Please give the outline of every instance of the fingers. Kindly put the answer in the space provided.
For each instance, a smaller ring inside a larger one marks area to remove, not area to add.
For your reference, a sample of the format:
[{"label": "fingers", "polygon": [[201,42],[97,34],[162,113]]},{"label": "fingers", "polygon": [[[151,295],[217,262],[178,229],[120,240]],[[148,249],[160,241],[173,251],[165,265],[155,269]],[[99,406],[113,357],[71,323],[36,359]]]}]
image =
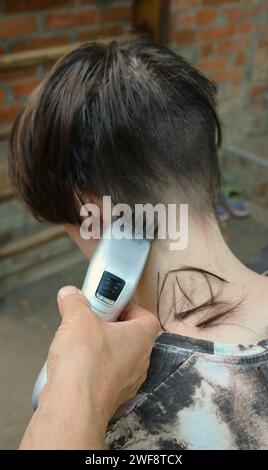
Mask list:
[{"label": "fingers", "polygon": [[59,290],[57,297],[58,306],[60,314],[63,319],[67,319],[71,317],[75,314],[88,314],[93,313],[90,308],[87,300],[83,293],[79,289],[74,286],[65,286]]},{"label": "fingers", "polygon": [[126,321],[131,321],[135,320],[135,323],[141,325],[146,332],[155,339],[158,334],[161,330],[161,326],[158,320],[154,314],[148,311],[137,305],[129,303],[120,317],[121,320]]}]

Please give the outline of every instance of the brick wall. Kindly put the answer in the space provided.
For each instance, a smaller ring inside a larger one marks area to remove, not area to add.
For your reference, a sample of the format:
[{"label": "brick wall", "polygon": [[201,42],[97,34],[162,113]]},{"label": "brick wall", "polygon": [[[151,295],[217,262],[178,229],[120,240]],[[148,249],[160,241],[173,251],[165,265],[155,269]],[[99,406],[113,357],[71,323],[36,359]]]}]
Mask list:
[{"label": "brick wall", "polygon": [[241,141],[246,134],[262,132],[267,124],[262,110],[264,93],[268,91],[268,0],[171,0],[170,31],[170,42],[173,48],[189,58],[192,62],[197,63],[202,70],[219,84],[220,109],[225,127],[226,141]]},{"label": "brick wall", "polygon": [[[85,41],[102,36],[116,35],[129,28],[131,24],[131,0],[43,0],[0,0],[0,55],[67,44],[79,41]],[[28,93],[32,91],[44,76],[45,66],[39,66],[0,73],[0,128],[8,125],[13,121]]]},{"label": "brick wall", "polygon": [[[240,140],[250,132],[262,132],[265,125],[262,109],[264,92],[268,90],[268,0],[171,0],[170,25],[170,45],[195,63],[219,84],[220,109],[226,128],[226,139],[230,141]],[[0,0],[0,54],[5,54],[64,44],[79,41],[85,41],[104,35],[115,35],[131,27],[132,0]],[[26,96],[44,76],[44,65],[0,74],[0,128],[12,122]]]}]

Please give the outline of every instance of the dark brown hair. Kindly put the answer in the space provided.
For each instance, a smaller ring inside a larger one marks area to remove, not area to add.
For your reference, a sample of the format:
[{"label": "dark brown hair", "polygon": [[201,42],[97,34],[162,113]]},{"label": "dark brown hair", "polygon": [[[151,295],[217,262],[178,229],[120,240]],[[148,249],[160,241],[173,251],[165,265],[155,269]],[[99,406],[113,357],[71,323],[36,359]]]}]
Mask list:
[{"label": "dark brown hair", "polygon": [[192,207],[200,212],[211,211],[220,179],[217,150],[221,140],[221,129],[216,110],[216,88],[214,84],[180,56],[165,47],[148,42],[118,43],[114,41],[108,44],[94,43],[86,44],[70,52],[54,65],[43,82],[30,98],[26,107],[17,120],[12,130],[10,141],[9,174],[15,190],[37,218],[57,223],[73,223],[79,220],[79,208],[76,195],[89,191],[96,196],[111,195],[115,203],[162,202],[164,189],[168,185],[181,194]]}]

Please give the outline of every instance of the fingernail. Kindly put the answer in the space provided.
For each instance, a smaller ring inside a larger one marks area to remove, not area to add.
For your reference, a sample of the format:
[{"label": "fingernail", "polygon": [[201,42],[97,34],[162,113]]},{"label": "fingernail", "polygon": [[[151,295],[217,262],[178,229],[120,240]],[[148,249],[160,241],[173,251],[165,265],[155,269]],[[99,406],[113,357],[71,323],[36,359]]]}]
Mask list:
[{"label": "fingernail", "polygon": [[61,288],[58,293],[58,299],[61,300],[68,296],[68,295],[75,294],[79,292],[79,288],[78,290],[75,286],[66,286],[62,288]]}]

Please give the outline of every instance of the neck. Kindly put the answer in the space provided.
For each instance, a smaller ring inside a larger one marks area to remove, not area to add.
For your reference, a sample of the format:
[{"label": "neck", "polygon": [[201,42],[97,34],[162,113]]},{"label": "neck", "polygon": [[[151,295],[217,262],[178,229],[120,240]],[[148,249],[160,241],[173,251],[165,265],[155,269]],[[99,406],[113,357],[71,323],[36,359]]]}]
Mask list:
[{"label": "neck", "polygon": [[[212,310],[211,303],[206,312],[206,307],[182,318],[178,317],[180,313],[202,304],[206,304],[213,298],[226,308],[238,304],[243,311],[244,300],[248,303],[252,286],[261,276],[257,275],[251,271],[238,260],[230,250],[223,237],[215,219],[200,223],[189,219],[187,248],[182,251],[169,251],[169,240],[155,240],[152,245],[151,253],[136,293],[137,300],[143,307],[159,315],[166,330],[196,337],[204,337],[203,332],[197,326]],[[222,281],[215,277],[190,270],[180,270],[187,267],[197,268],[211,273],[218,277],[223,278],[226,282]],[[159,302],[157,302],[157,291],[161,294]],[[177,319],[174,314],[178,314]],[[178,322],[178,318],[182,320]]]}]

